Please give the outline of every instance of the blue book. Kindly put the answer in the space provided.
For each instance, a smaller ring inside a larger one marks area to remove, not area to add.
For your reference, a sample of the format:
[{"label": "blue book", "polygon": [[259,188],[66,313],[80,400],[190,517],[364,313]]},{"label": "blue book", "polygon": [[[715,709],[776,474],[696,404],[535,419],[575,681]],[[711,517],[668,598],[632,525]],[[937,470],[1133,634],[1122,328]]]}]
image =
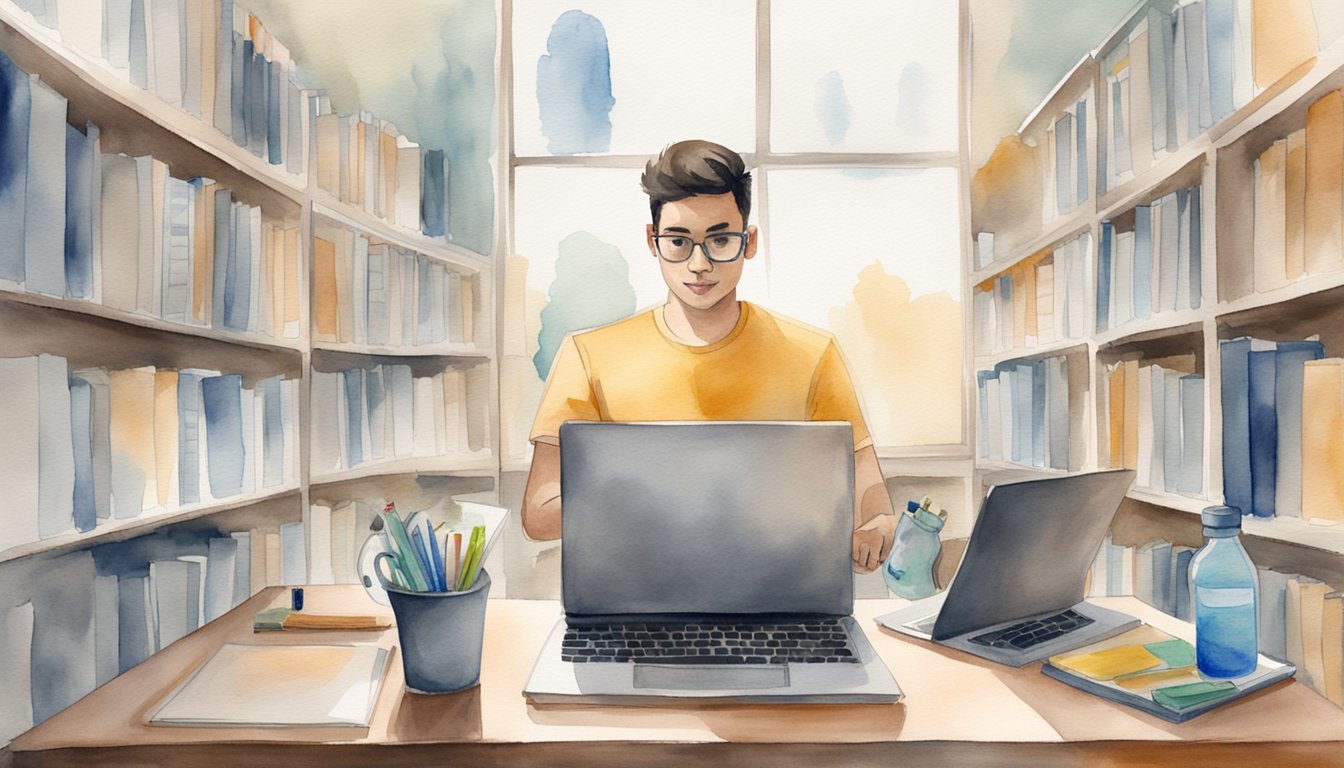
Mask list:
[{"label": "blue book", "polygon": [[1211,115],[1214,124],[1233,113],[1236,108],[1234,97],[1234,80],[1236,75],[1235,56],[1235,21],[1237,0],[1205,0],[1205,23]]},{"label": "blue book", "polygon": [[1079,205],[1089,198],[1089,177],[1088,173],[1089,145],[1087,130],[1087,101],[1085,97],[1077,103],[1076,108],[1076,174],[1077,178],[1076,201]]},{"label": "blue book", "polygon": [[98,128],[89,122],[87,135],[71,125],[66,124],[66,206],[65,229],[65,273],[67,297],[88,299],[94,296],[93,253],[93,232],[96,208],[95,189],[100,190],[101,185],[95,177],[95,161],[98,150]]},{"label": "blue book", "polygon": [[1050,466],[1056,469],[1069,470],[1069,443],[1070,439],[1069,422],[1069,393],[1067,359],[1063,357],[1055,357],[1043,361],[1048,378],[1046,411],[1049,422],[1049,448]]},{"label": "blue book", "polygon": [[1302,501],[1302,451],[1304,362],[1321,359],[1325,356],[1323,345],[1317,341],[1281,341],[1276,345],[1275,414],[1277,429],[1277,442],[1276,461],[1277,473],[1274,509],[1277,516],[1300,517]]},{"label": "blue book", "polygon": [[183,505],[200,503],[200,465],[202,453],[202,441],[200,433],[201,417],[201,383],[203,379],[214,374],[190,370],[183,370],[178,373],[178,436],[179,454],[178,463],[180,500]]},{"label": "blue book", "polygon": [[215,189],[214,200],[214,253],[212,287],[211,323],[213,327],[220,329],[227,327],[226,320],[229,314],[229,306],[232,290],[231,286],[234,279],[231,264],[233,257],[233,236],[234,232],[232,199],[230,189]]},{"label": "blue book", "polygon": [[238,375],[222,375],[205,378],[201,381],[202,401],[205,415],[208,476],[212,495],[219,500],[241,493],[246,459],[244,444],[241,406],[242,390],[242,378]]},{"label": "blue book", "polygon": [[1220,341],[1223,477],[1225,503],[1241,510],[1243,514],[1252,514],[1251,464],[1249,398],[1250,375],[1249,357],[1254,341],[1248,337]]},{"label": "blue book", "polygon": [[1174,15],[1151,7],[1148,12],[1148,59],[1149,89],[1152,124],[1151,128],[1153,147],[1158,150],[1173,150],[1177,149],[1175,123],[1175,86],[1173,82],[1174,66]]},{"label": "blue book", "polygon": [[1125,101],[1125,95],[1120,82],[1116,80],[1111,82],[1111,102],[1112,136],[1114,141],[1110,148],[1114,153],[1115,167],[1114,172],[1119,175],[1132,169],[1130,154],[1129,140],[1127,134],[1126,117],[1128,110]]},{"label": "blue book", "polygon": [[446,211],[446,195],[447,185],[445,156],[443,150],[425,150],[422,154],[423,163],[421,183],[421,231],[428,236],[445,236],[447,232],[445,215]]},{"label": "blue book", "polygon": [[1096,295],[1096,328],[1098,333],[1108,330],[1110,315],[1109,309],[1110,301],[1112,260],[1114,244],[1114,225],[1108,221],[1102,223],[1098,256]]},{"label": "blue book", "polygon": [[[1169,492],[1179,492],[1182,484],[1181,480],[1184,464],[1184,446],[1187,437],[1199,437],[1202,441],[1202,435],[1185,436],[1184,431],[1184,416],[1182,412],[1181,376],[1177,372],[1164,370],[1154,366],[1155,371],[1161,370],[1161,378],[1154,377],[1152,396],[1155,404],[1161,399],[1163,407],[1163,424],[1160,435],[1154,436],[1162,441],[1162,461],[1164,489]],[[1159,379],[1163,388],[1159,393],[1158,385]]]},{"label": "blue book", "polygon": [[233,0],[220,0],[215,23],[218,34],[216,42],[218,50],[215,70],[216,76],[214,110],[214,126],[226,136],[232,137],[232,75],[234,54],[232,29],[233,21]]},{"label": "blue book", "polygon": [[1030,417],[1031,437],[1031,461],[1033,466],[1045,468],[1045,454],[1046,440],[1045,365],[1044,361],[1038,360],[1028,365],[1031,387]]},{"label": "blue book", "polygon": [[30,124],[31,97],[28,75],[17,67],[4,53],[0,51],[0,228],[10,245],[0,249],[0,280],[23,283],[25,275],[23,248],[15,246],[24,242],[24,224],[26,205],[26,181],[28,170],[28,140]]},{"label": "blue book", "polygon": [[1134,253],[1132,283],[1133,287],[1132,291],[1133,313],[1135,319],[1145,319],[1151,316],[1153,309],[1152,284],[1151,278],[1153,251],[1151,208],[1146,205],[1135,206]]},{"label": "blue book", "polygon": [[1172,581],[1172,543],[1163,540],[1156,543],[1151,549],[1152,563],[1153,605],[1166,613],[1174,615],[1175,607],[1174,585]]},{"label": "blue book", "polygon": [[266,61],[261,52],[256,50],[253,41],[244,41],[244,54],[250,62],[250,67],[247,72],[248,81],[247,104],[246,110],[248,115],[248,148],[251,153],[259,157],[265,157],[268,128],[266,112],[268,74]]},{"label": "blue book", "polygon": [[254,267],[251,240],[249,206],[236,201],[232,207],[230,222],[233,228],[232,239],[233,252],[230,259],[229,279],[225,296],[225,328],[237,331],[251,330],[250,321],[251,301],[253,300],[251,274]]},{"label": "blue book", "polygon": [[69,379],[71,418],[74,460],[73,521],[76,530],[82,532],[93,530],[97,521],[97,512],[95,498],[92,426],[92,389],[88,381],[72,375]]},{"label": "blue book", "polygon": [[363,383],[363,370],[359,368],[343,370],[343,382],[345,398],[347,427],[347,467],[355,467],[363,462],[363,420],[364,406]]},{"label": "blue book", "polygon": [[130,81],[136,86],[142,89],[148,89],[149,59],[149,39],[147,31],[146,18],[147,12],[145,0],[131,0],[129,55]]},{"label": "blue book", "polygon": [[1076,185],[1072,154],[1074,133],[1073,116],[1065,112],[1055,122],[1055,176],[1056,204],[1060,215],[1073,211]]},{"label": "blue book", "polygon": [[1186,204],[1189,208],[1189,231],[1188,242],[1189,251],[1187,259],[1189,271],[1189,303],[1191,308],[1197,309],[1201,306],[1202,294],[1202,268],[1201,211],[1200,207],[1201,187],[1197,186],[1187,190]]},{"label": "blue book", "polygon": [[1278,442],[1275,406],[1276,350],[1250,351],[1248,366],[1249,373],[1248,406],[1251,470],[1252,504],[1251,513],[1258,517],[1270,517],[1274,515],[1275,484],[1277,472],[1277,448]]},{"label": "blue book", "polygon": [[1196,550],[1186,548],[1173,549],[1174,593],[1174,615],[1179,619],[1186,621],[1194,620],[1190,596],[1189,567]]},{"label": "blue book", "polygon": [[27,290],[64,298],[66,290],[65,263],[66,155],[67,99],[34,75],[30,78],[31,118],[28,145],[29,150],[26,180],[26,202],[23,246],[25,263],[25,286]]},{"label": "blue book", "polygon": [[1185,63],[1187,78],[1188,136],[1195,137],[1206,131],[1212,124],[1208,76],[1208,62],[1204,5],[1197,2],[1177,8],[1177,12],[1184,16],[1185,52]]},{"label": "blue book", "polygon": [[[251,42],[245,44],[239,33],[233,32],[231,44],[231,71],[230,106],[231,138],[236,145],[246,147],[248,143],[247,103],[246,99],[248,62],[251,57]],[[221,18],[222,29],[232,29],[232,17]]]},{"label": "blue book", "polygon": [[274,376],[258,382],[258,388],[263,400],[263,476],[260,483],[264,487],[273,487],[282,484],[284,464],[284,421],[282,415],[282,376]]},{"label": "blue book", "polygon": [[152,615],[148,597],[148,577],[144,575],[123,575],[118,578],[118,620],[119,670],[124,672],[144,661],[153,651],[153,641],[151,637]]},{"label": "blue book", "polygon": [[384,449],[387,440],[388,420],[387,400],[384,382],[384,370],[382,366],[377,366],[366,371],[365,380],[365,391],[367,402],[370,454],[369,459],[375,461],[389,458]]},{"label": "blue book", "polygon": [[281,123],[282,115],[281,98],[282,90],[284,86],[282,66],[268,60],[266,64],[267,78],[267,95],[266,104],[268,161],[273,165],[281,165],[284,161],[284,139],[281,134]]}]

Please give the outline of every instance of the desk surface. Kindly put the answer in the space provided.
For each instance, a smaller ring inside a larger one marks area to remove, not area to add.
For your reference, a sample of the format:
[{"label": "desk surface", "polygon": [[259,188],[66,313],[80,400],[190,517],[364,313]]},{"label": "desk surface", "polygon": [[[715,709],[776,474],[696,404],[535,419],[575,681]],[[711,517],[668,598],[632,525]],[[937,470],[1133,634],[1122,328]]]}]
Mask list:
[{"label": "desk surface", "polygon": [[[251,617],[256,610],[286,604],[288,592],[274,587],[159,653],[13,741],[8,749],[17,765],[180,764],[191,758],[227,759],[231,764],[333,766],[344,760],[404,758],[413,763],[457,750],[485,763],[520,759],[519,747],[545,748],[548,764],[616,762],[632,742],[646,744],[640,761],[655,753],[684,762],[686,749],[752,749],[790,764],[810,764],[843,748],[858,762],[890,760],[893,748],[904,747],[910,756],[961,756],[957,763],[975,764],[989,748],[1001,762],[1020,754],[1025,765],[1040,759],[1041,750],[1088,759],[1100,748],[1110,756],[1174,755],[1172,742],[1198,743],[1201,755],[1244,755],[1249,741],[1280,756],[1336,754],[1338,746],[1322,743],[1344,739],[1344,712],[1298,682],[1285,683],[1184,724],[1173,724],[1093,697],[1043,676],[1037,663],[1020,670],[1001,666],[879,628],[872,619],[905,603],[899,600],[862,600],[855,606],[857,619],[907,695],[901,703],[888,705],[720,705],[637,708],[529,704],[520,693],[539,649],[562,610],[554,601],[491,600],[487,611],[486,645],[480,686],[458,694],[434,696],[411,694],[404,691],[400,656],[394,652],[370,728],[192,728],[147,724],[155,705],[224,642],[288,643],[373,642],[396,645],[396,629],[370,632],[293,632],[252,634]],[[388,612],[368,601],[358,586],[308,587],[305,609],[315,612]],[[1190,627],[1131,598],[1106,598],[1097,602],[1131,613],[1173,634],[1189,636]]]}]

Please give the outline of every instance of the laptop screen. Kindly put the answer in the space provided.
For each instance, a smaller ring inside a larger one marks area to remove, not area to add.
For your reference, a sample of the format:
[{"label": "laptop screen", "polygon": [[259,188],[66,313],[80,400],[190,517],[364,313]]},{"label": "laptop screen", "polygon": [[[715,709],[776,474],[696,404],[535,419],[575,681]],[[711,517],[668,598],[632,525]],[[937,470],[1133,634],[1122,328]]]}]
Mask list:
[{"label": "laptop screen", "polygon": [[570,422],[561,427],[562,540],[562,580],[565,611],[572,616],[801,613],[845,616],[852,611],[851,536],[853,513],[853,450],[850,424],[834,422],[746,422],[624,423]]}]

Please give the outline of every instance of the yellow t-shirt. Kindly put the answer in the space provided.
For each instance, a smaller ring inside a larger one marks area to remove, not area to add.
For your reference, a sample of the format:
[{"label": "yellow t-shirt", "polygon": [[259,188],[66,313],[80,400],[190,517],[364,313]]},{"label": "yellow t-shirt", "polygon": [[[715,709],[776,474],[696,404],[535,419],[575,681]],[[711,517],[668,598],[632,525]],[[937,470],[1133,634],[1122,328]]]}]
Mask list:
[{"label": "yellow t-shirt", "polygon": [[738,323],[725,338],[704,347],[679,342],[664,324],[661,306],[606,326],[568,336],[558,350],[529,440],[557,445],[560,425],[569,420],[612,421],[676,421],[721,420],[784,421],[830,420],[851,422],[856,451],[872,443],[850,378],[831,335],[775,314],[743,301]]}]

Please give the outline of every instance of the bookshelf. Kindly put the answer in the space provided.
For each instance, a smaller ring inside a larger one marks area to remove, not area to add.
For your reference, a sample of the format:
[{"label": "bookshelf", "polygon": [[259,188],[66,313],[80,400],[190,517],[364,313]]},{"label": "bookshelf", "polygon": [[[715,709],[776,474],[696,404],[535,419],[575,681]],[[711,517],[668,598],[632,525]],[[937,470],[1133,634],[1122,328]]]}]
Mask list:
[{"label": "bookshelf", "polygon": [[[986,431],[998,435],[989,380],[1001,385],[1004,370],[1058,354],[1070,357],[1068,432],[1086,453],[1074,469],[1136,468],[1138,475],[1097,564],[1109,563],[1112,580],[1150,567],[1155,551],[1162,558],[1200,544],[1198,514],[1206,506],[1228,502],[1276,513],[1247,515],[1242,528],[1258,566],[1301,589],[1314,578],[1344,588],[1344,509],[1325,503],[1307,513],[1314,476],[1307,441],[1344,439],[1325,428],[1314,438],[1295,438],[1332,414],[1303,410],[1303,360],[1344,356],[1344,228],[1344,168],[1343,151],[1322,140],[1310,168],[1317,175],[1311,195],[1303,196],[1306,136],[1344,135],[1344,38],[1322,39],[1302,19],[1336,18],[1325,2],[1265,3],[1261,0],[1143,1],[1070,72],[976,175],[971,234],[994,244],[977,250],[970,321],[977,345],[971,389],[979,394],[977,477],[982,484],[1058,474],[1027,441],[1015,461],[987,449]],[[1058,277],[1031,285],[1021,275],[1081,236],[1090,237],[1086,332],[1076,339],[1039,341],[1030,309],[1059,304]],[[1083,162],[1060,155],[1050,130],[1081,101],[1088,101],[1090,195],[1072,211],[1060,214],[1048,192]],[[1050,410],[1029,398],[1016,418],[1048,440]],[[1257,414],[1254,428],[1226,431],[1249,406]],[[1318,233],[1314,267],[1304,266],[1307,231]],[[1314,229],[1306,229],[1303,199],[1330,201],[1312,211]],[[1151,572],[1124,589],[1153,588]],[[1210,53],[1207,41],[1229,39],[1231,47]],[[1001,306],[1004,282],[1012,283],[1008,309]],[[1322,369],[1312,381],[1333,382]],[[1229,342],[1249,337],[1245,351]],[[1232,35],[1211,35],[1215,24]]]},{"label": "bookshelf", "polygon": [[[349,578],[352,569],[332,566],[332,552],[361,544],[366,531],[341,511],[388,497],[414,509],[446,504],[454,493],[498,493],[494,260],[452,243],[444,189],[430,190],[432,213],[422,232],[422,176],[443,186],[448,170],[441,151],[423,149],[374,116],[337,117],[321,93],[301,84],[286,48],[233,0],[187,0],[179,4],[181,43],[181,97],[175,98],[172,66],[146,85],[102,55],[67,38],[66,15],[132,6],[113,2],[46,3],[50,18],[36,18],[14,0],[0,0],[0,74],[39,92],[48,116],[84,154],[67,164],[59,195],[86,195],[89,207],[67,217],[91,255],[84,261],[29,258],[28,239],[0,259],[0,373],[12,411],[0,424],[34,439],[12,442],[2,455],[13,468],[17,500],[0,513],[0,589],[18,605],[4,615],[35,618],[31,641],[52,637],[43,624],[72,612],[89,621],[88,635],[57,657],[23,643],[0,644],[0,657],[57,682],[32,692],[31,715],[0,722],[0,742],[39,722],[177,638],[156,635],[155,589],[185,589],[188,630],[268,585]],[[410,394],[399,409],[407,451],[387,433],[388,455],[323,467],[315,445],[325,407],[313,385],[337,371],[356,371],[362,388],[373,371],[404,371]],[[406,337],[369,336],[368,263],[342,262],[340,332],[353,305],[363,309],[360,337],[325,333],[315,241],[334,230],[378,253],[401,253],[409,266]],[[234,59],[248,54],[268,98],[241,105],[252,132],[239,134],[204,106],[213,87],[199,62],[223,55],[213,32],[232,37]],[[336,157],[316,137],[317,120],[377,127],[368,149]],[[217,555],[234,576],[222,586],[215,567]],[[67,455],[51,472],[46,444]],[[228,461],[210,461],[224,446],[239,453]],[[147,432],[131,429],[138,417],[151,419]],[[318,182],[349,181],[333,192]],[[30,203],[20,194],[19,222]]]}]

